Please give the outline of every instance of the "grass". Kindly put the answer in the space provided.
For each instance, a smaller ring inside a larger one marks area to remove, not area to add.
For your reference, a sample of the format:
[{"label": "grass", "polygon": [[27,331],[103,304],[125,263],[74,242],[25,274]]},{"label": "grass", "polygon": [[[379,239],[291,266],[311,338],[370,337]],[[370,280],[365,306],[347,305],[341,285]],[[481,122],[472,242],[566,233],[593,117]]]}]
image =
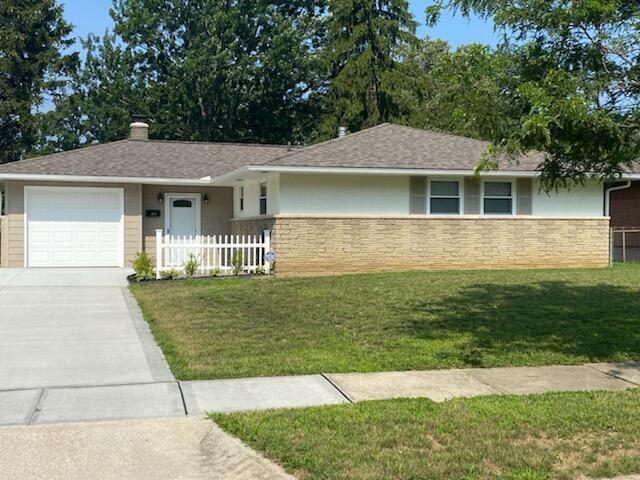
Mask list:
[{"label": "grass", "polygon": [[608,477],[640,471],[640,389],[623,392],[570,393],[520,397],[490,397],[454,400],[440,404],[424,400],[395,400],[297,410],[287,410],[211,416],[220,426],[282,465],[297,477],[305,480],[328,479],[362,480],[415,479],[461,480],[468,479],[540,480]]},{"label": "grass", "polygon": [[478,367],[559,364],[577,364],[593,361],[622,361],[640,358],[640,265],[621,265],[611,269],[577,270],[416,272],[295,279],[261,279],[197,280],[133,285],[131,289],[177,377],[184,380],[329,372],[358,372],[459,367]]}]

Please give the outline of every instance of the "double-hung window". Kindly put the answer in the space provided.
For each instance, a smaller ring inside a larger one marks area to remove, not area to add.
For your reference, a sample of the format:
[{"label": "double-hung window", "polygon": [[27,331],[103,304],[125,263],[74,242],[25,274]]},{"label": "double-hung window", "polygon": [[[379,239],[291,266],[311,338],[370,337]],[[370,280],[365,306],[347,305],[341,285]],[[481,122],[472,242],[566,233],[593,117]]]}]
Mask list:
[{"label": "double-hung window", "polygon": [[267,213],[267,184],[266,182],[262,182],[259,187],[260,189],[260,194],[259,207],[260,215],[266,215]]},{"label": "double-hung window", "polygon": [[460,214],[461,208],[460,181],[435,181],[430,181],[429,196],[429,214],[444,215],[450,214],[455,215]]},{"label": "double-hung window", "polygon": [[514,211],[514,203],[512,182],[508,181],[485,181],[484,184],[483,209],[483,213],[487,215],[512,215]]},{"label": "double-hung window", "polygon": [[244,186],[240,186],[239,189],[239,205],[240,211],[244,211],[245,194],[245,190]]}]

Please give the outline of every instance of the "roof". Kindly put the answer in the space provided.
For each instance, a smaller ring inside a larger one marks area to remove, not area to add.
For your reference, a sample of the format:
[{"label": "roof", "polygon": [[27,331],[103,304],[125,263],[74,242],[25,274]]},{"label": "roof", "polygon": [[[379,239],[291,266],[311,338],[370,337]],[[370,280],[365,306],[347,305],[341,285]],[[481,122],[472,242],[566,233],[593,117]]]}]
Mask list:
[{"label": "roof", "polygon": [[123,140],[0,165],[0,174],[36,174],[55,175],[156,178],[175,179],[197,179],[217,176],[250,164],[256,165],[284,155],[288,152],[286,147],[270,145],[166,141],[158,140]]},{"label": "roof", "polygon": [[[0,174],[85,176],[90,177],[117,177],[192,180],[221,176],[251,166],[278,167],[410,169],[472,171],[481,159],[490,143],[464,137],[396,125],[387,123],[336,139],[292,151],[285,146],[275,145],[163,141],[159,140],[123,140],[0,165]],[[520,163],[508,166],[508,171],[534,171],[543,160],[543,153],[534,152],[520,159]]]},{"label": "roof", "polygon": [[[490,143],[465,137],[386,123],[359,132],[308,147],[269,161],[265,165],[296,167],[376,168],[447,170],[474,170]],[[508,164],[508,171],[534,171],[544,159],[544,154],[540,152],[533,152],[519,159],[518,164]]]}]

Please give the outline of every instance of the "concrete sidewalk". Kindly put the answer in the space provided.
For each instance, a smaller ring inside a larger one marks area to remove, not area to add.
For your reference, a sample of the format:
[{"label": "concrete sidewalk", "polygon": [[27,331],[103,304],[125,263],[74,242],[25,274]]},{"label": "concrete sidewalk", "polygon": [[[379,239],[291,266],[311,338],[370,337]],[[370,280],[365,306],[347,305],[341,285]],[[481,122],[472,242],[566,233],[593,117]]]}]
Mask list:
[{"label": "concrete sidewalk", "polygon": [[82,387],[69,387],[0,391],[0,425],[18,425],[191,416],[201,416],[209,412],[232,412],[281,408],[296,408],[383,399],[424,397],[439,402],[458,397],[511,394],[520,395],[553,392],[606,390],[622,390],[640,386],[640,362],[591,364],[580,366],[557,366],[446,370],[312,375],[185,382],[170,382]]}]

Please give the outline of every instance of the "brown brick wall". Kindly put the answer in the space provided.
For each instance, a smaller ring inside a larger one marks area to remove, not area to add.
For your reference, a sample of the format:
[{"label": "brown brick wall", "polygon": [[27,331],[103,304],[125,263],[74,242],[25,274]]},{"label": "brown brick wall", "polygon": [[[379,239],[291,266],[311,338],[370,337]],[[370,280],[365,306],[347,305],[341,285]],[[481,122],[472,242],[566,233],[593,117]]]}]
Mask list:
[{"label": "brown brick wall", "polygon": [[462,217],[458,218],[409,217],[395,218],[286,217],[277,217],[273,230],[273,245],[278,257],[275,273],[285,276],[438,269],[591,267],[604,267],[608,265],[609,220],[605,218],[561,219],[523,217],[511,218]]},{"label": "brown brick wall", "polygon": [[640,228],[640,182],[632,182],[631,186],[626,189],[611,192],[610,208],[611,224],[612,227],[636,227]]}]

